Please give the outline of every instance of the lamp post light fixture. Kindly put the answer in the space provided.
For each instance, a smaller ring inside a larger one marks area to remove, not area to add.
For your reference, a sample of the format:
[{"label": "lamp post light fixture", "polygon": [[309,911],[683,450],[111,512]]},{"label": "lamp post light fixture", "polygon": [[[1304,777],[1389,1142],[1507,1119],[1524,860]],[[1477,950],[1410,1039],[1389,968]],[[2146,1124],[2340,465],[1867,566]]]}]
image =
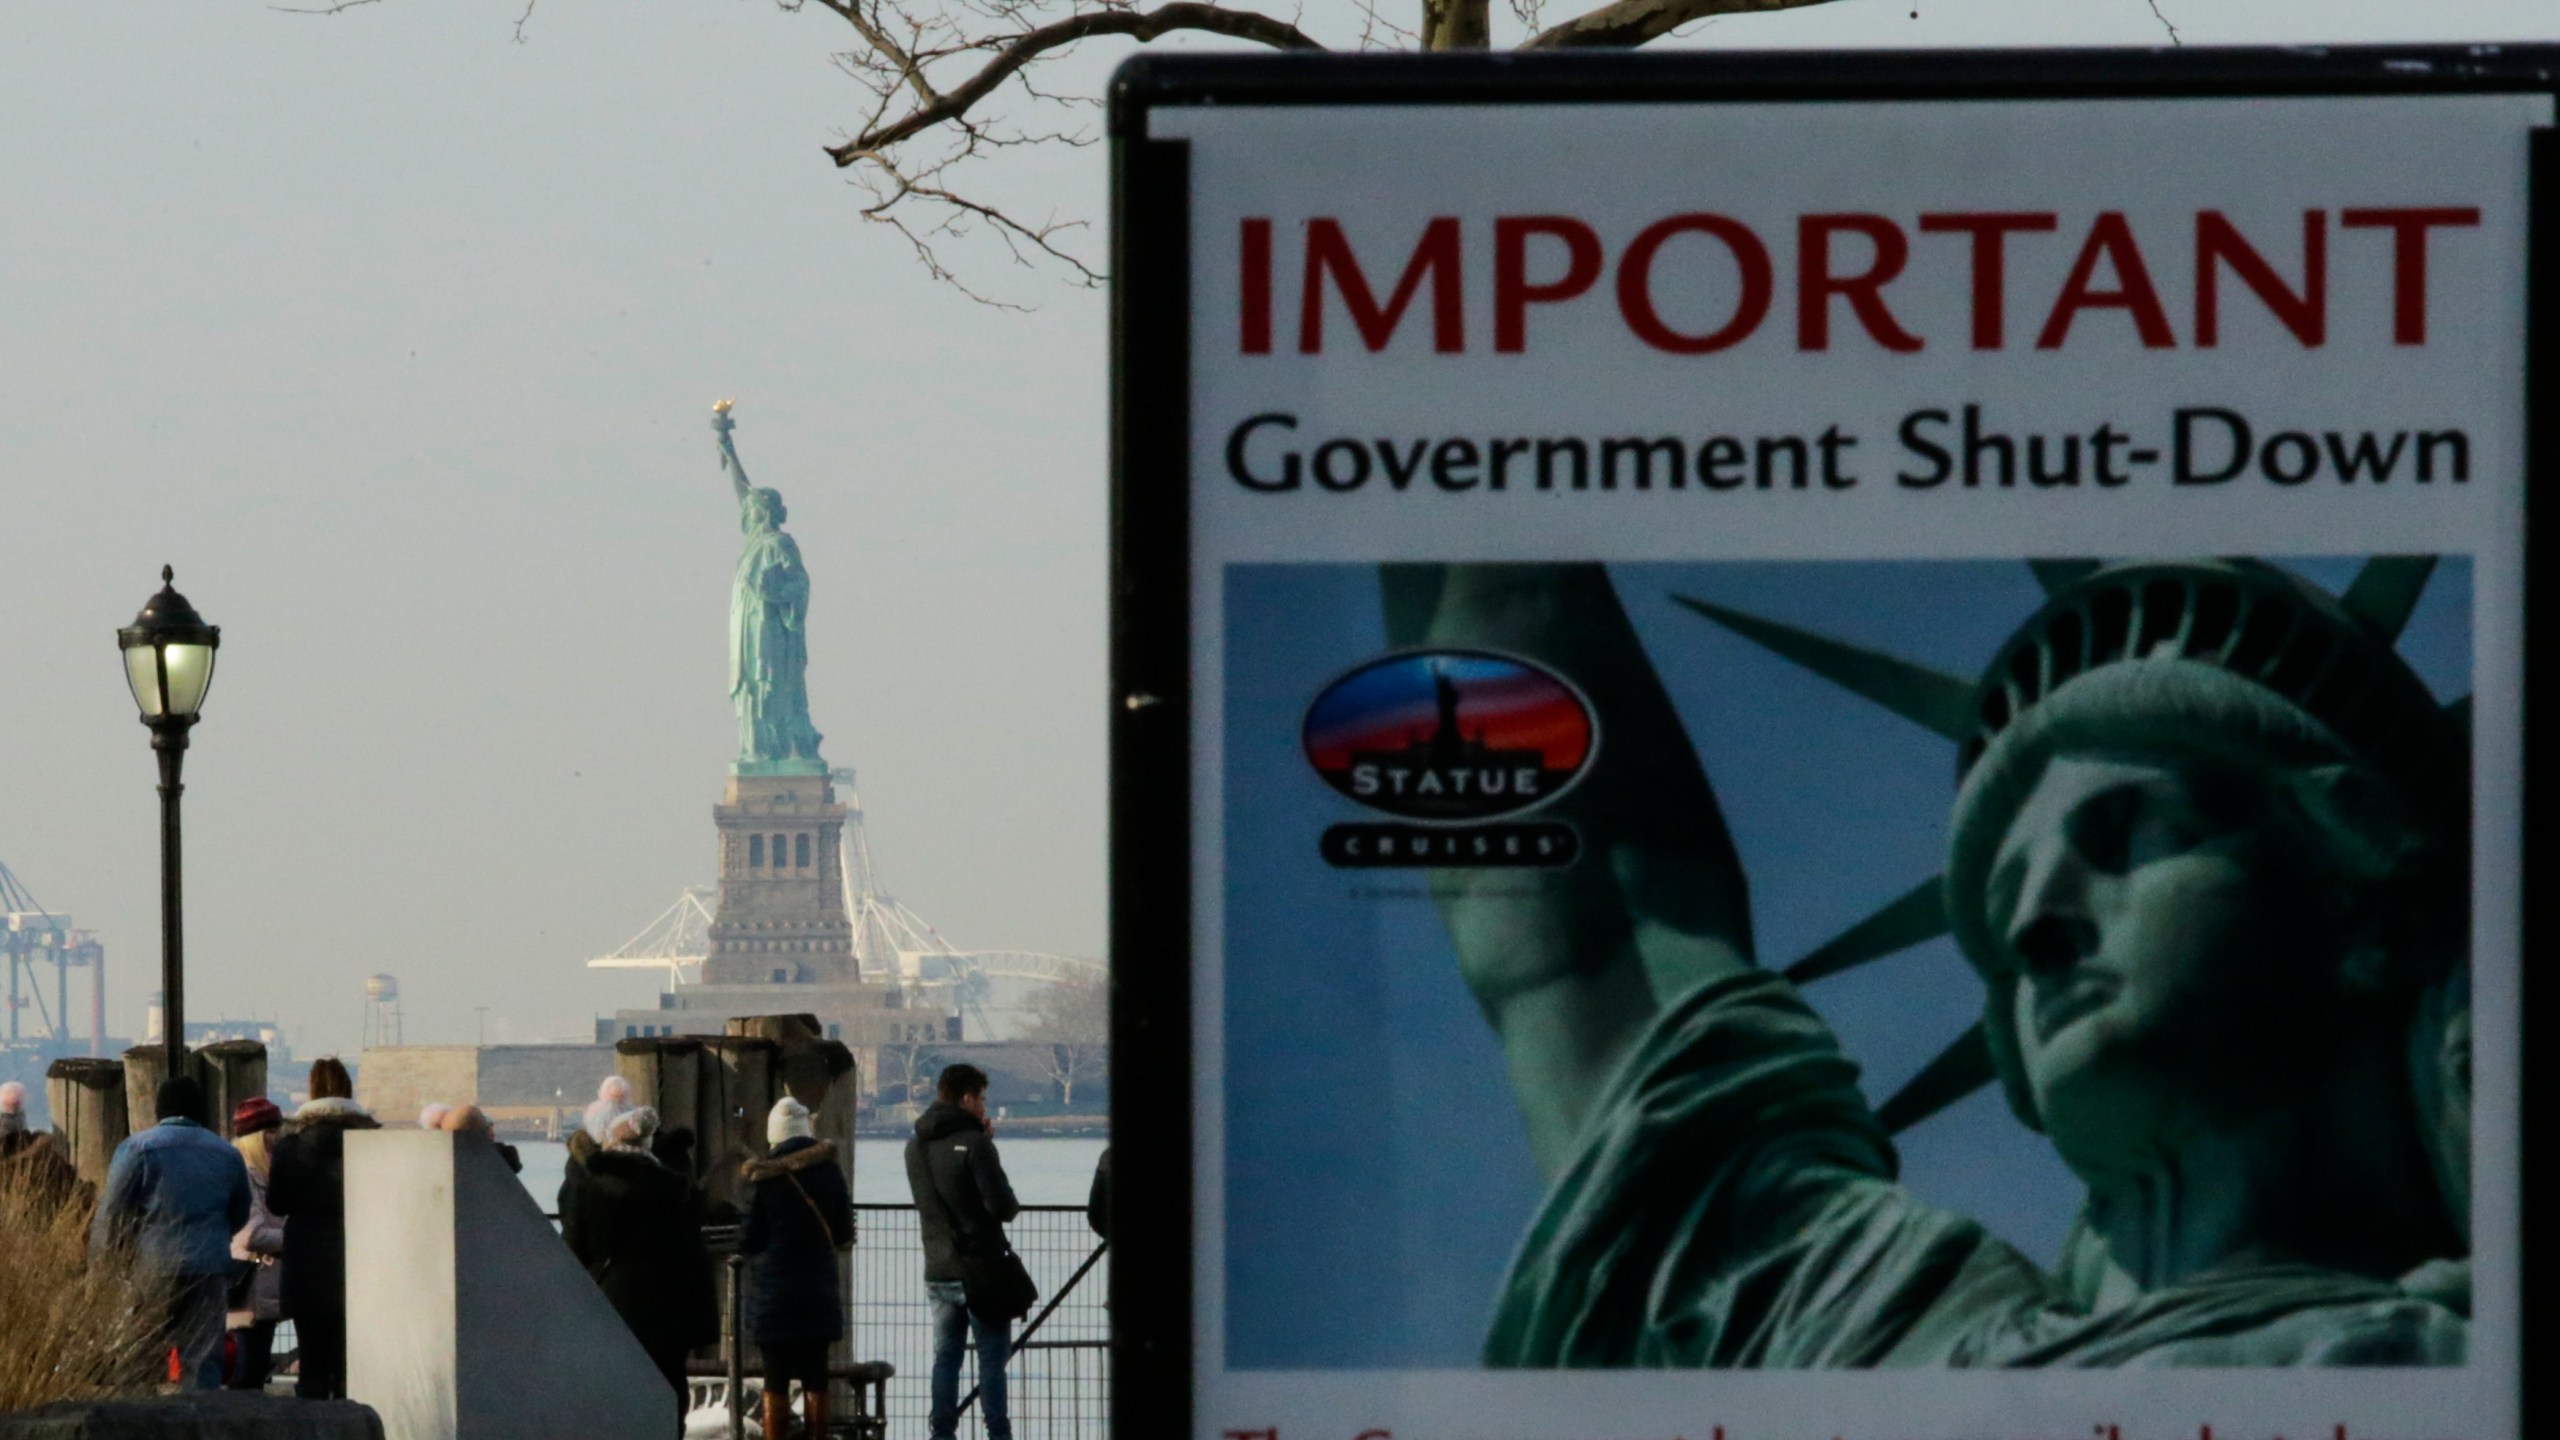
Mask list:
[{"label": "lamp post light fixture", "polygon": [[184,1046],[180,804],[182,759],[210,684],[220,635],[173,587],[173,568],[163,565],[163,587],[149,599],[132,624],[117,631],[128,681],[142,723],[150,729],[160,774],[161,820],[163,969],[162,1042],[166,1075],[183,1075]]}]

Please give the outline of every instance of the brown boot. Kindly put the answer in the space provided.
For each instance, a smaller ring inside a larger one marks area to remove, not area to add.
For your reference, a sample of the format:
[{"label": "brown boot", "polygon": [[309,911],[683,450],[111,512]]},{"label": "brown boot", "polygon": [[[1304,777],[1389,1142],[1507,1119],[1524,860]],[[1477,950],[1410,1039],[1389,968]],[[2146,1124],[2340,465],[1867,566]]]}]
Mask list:
[{"label": "brown boot", "polygon": [[762,1429],[766,1440],[783,1440],[788,1433],[789,1407],[787,1392],[769,1388],[763,1393],[762,1414]]},{"label": "brown boot", "polygon": [[829,1390],[825,1385],[803,1388],[803,1409],[808,1440],[825,1440],[828,1434]]}]

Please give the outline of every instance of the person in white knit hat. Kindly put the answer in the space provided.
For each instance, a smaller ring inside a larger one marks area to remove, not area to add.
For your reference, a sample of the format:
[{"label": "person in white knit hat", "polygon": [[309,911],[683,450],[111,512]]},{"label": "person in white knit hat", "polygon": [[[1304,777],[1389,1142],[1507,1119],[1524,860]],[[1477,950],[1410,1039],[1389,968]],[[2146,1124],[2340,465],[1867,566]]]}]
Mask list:
[{"label": "person in white knit hat", "polygon": [[562,1235],[668,1382],[678,1416],[683,1413],[686,1387],[684,1368],[688,1352],[718,1339],[719,1316],[710,1260],[703,1243],[691,1183],[651,1155],[648,1142],[660,1124],[657,1110],[643,1106],[620,1111],[606,1126],[606,1144],[586,1158],[577,1181],[563,1188]]},{"label": "person in white knit hat", "polygon": [[585,1166],[608,1143],[610,1126],[616,1118],[631,1109],[632,1090],[628,1081],[618,1074],[606,1076],[598,1085],[596,1098],[585,1107],[579,1128],[567,1134],[567,1160],[555,1209],[565,1215],[573,1204],[573,1191],[582,1183]]},{"label": "person in white knit hat", "polygon": [[617,1115],[631,1107],[631,1086],[623,1076],[616,1074],[605,1077],[599,1084],[596,1098],[584,1109],[581,1128],[593,1142],[600,1146],[607,1143],[606,1128]]},{"label": "person in white knit hat", "polygon": [[810,1111],[788,1095],[775,1104],[767,1118],[768,1156],[747,1163],[744,1174],[750,1188],[738,1248],[748,1259],[743,1316],[745,1332],[765,1359],[764,1434],[778,1438],[787,1424],[789,1386],[801,1383],[808,1436],[826,1434],[829,1392],[826,1361],[828,1347],[845,1336],[845,1313],[835,1255],[851,1245],[854,1234],[850,1192],[835,1144],[814,1138]]}]

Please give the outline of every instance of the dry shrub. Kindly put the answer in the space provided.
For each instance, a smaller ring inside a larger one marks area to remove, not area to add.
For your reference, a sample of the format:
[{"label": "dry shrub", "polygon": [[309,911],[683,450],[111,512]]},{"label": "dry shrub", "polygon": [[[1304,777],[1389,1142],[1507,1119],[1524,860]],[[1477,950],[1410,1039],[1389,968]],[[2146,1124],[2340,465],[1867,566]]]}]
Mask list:
[{"label": "dry shrub", "polygon": [[138,1279],[128,1252],[89,1256],[86,1244],[91,1208],[82,1197],[67,1201],[25,1164],[0,1163],[0,1318],[0,1414],[61,1401],[149,1393],[160,1303]]}]

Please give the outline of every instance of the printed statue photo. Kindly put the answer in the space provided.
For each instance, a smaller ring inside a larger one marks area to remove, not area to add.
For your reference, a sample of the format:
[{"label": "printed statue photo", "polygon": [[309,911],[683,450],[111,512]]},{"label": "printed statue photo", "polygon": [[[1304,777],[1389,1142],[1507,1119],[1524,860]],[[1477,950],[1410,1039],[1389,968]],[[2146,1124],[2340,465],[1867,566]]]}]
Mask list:
[{"label": "printed statue photo", "polygon": [[[1224,1190],[1229,1364],[1242,1368],[1716,1368],[2462,1366],[2469,1354],[2471,1231],[2471,562],[2388,555],[2371,559],[1237,566],[1228,580]],[[1589,763],[1551,798],[1493,820],[1564,824],[1580,839],[1571,864],[1349,870],[1318,854],[1318,830],[1396,812],[1322,772],[1329,718],[1351,686],[1393,664],[1437,679],[1408,727],[1509,744],[1504,695],[1444,655],[1556,677],[1590,707]]]},{"label": "printed statue photo", "polygon": [[[2459,1365],[2468,1328],[2468,727],[2465,706],[2440,704],[2394,650],[2434,560],[2376,558],[2339,597],[2254,560],[2037,565],[2048,599],[1975,682],[1698,600],[1689,610],[1951,741],[1960,778],[1942,873],[1790,974],[1827,973],[1949,931],[1981,979],[1982,1018],[1891,1103],[1871,1108],[1822,1015],[1755,953],[1747,883],[1709,781],[1599,567],[1389,567],[1384,576],[1390,641],[1513,653],[1561,671],[1594,698],[1606,736],[1593,773],[1551,810],[1583,831],[1584,860],[1524,886],[1513,871],[1444,871],[1432,885],[1474,999],[1497,1030],[1550,1192],[1511,1264],[1483,1352],[1492,1366],[1768,1366]],[[2059,1268],[2050,1269],[1899,1185],[1892,1131],[1990,1081],[2087,1190]]]}]

